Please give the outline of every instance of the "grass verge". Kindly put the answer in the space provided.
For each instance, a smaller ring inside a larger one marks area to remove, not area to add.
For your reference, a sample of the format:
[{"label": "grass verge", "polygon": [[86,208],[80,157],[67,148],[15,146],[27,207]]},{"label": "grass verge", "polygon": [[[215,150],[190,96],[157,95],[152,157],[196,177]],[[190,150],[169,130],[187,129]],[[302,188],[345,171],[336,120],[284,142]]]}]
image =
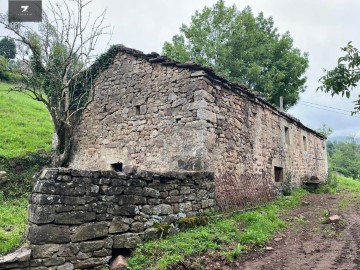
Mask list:
[{"label": "grass verge", "polygon": [[24,233],[26,228],[27,214],[27,208],[28,202],[26,198],[21,198],[16,200],[0,201],[0,255],[5,254],[12,251],[21,245],[24,241]]},{"label": "grass verge", "polygon": [[24,94],[13,92],[8,92],[4,91],[12,87],[13,85],[5,83],[0,83],[0,125],[1,129],[0,136],[0,156],[11,158],[42,150],[50,150],[52,138],[53,125],[48,112],[44,105]]},{"label": "grass verge", "polygon": [[[220,218],[207,225],[188,230],[164,239],[147,242],[137,248],[129,259],[129,269],[134,270],[146,269],[157,270],[164,269],[177,264],[184,260],[185,257],[198,254],[211,252],[217,250],[221,250],[224,257],[231,261],[249,248],[263,246],[273,235],[277,231],[285,227],[286,223],[279,218],[280,213],[285,209],[299,204],[304,196],[307,192],[302,189],[298,189],[290,196],[280,197],[267,205],[256,210],[235,214],[228,218]],[[228,247],[235,247],[230,249]]]}]

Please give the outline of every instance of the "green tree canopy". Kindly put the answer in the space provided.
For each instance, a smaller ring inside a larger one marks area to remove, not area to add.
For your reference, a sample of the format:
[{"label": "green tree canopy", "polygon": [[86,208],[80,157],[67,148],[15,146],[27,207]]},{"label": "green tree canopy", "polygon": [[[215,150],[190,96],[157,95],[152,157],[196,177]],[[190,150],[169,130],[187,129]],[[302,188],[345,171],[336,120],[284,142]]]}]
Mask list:
[{"label": "green tree canopy", "polygon": [[163,53],[171,58],[181,62],[192,61],[211,67],[216,71],[232,81],[238,82],[258,91],[265,98],[273,104],[278,105],[280,96],[284,96],[284,105],[286,109],[292,106],[298,101],[300,92],[304,91],[306,79],[303,75],[308,65],[307,54],[293,47],[293,40],[288,32],[282,35],[279,34],[272,18],[265,18],[261,12],[256,18],[249,7],[239,12],[236,6],[226,7],[223,0],[219,0],[212,8],[206,7],[200,12],[196,11],[189,26],[183,24],[180,28],[180,34],[174,36],[171,42],[164,42]]},{"label": "green tree canopy", "polygon": [[330,158],[329,162],[331,167],[336,171],[348,177],[351,177],[355,179],[359,179],[360,175],[360,146],[356,142],[355,137],[348,137],[347,141],[343,142],[337,142],[333,143],[332,153],[330,153]]},{"label": "green tree canopy", "polygon": [[14,59],[16,55],[16,48],[15,41],[12,39],[6,37],[0,40],[0,55],[6,58],[7,59]]},{"label": "green tree canopy", "polygon": [[[360,59],[359,50],[352,45],[352,42],[349,42],[346,47],[340,49],[346,54],[338,59],[338,65],[334,69],[330,70],[325,70],[326,74],[320,78],[321,85],[317,89],[327,93],[331,93],[332,96],[337,95],[344,95],[348,98],[350,97],[350,93],[357,85],[360,80]],[[360,94],[358,99],[355,103],[355,112],[360,112]]]}]

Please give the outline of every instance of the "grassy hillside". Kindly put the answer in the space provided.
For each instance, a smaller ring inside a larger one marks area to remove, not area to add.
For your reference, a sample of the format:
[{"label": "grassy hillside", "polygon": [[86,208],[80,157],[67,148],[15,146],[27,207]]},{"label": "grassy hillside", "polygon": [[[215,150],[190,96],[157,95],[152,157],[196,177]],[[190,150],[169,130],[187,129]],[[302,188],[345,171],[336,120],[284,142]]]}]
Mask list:
[{"label": "grassy hillside", "polygon": [[50,151],[51,145],[53,125],[49,115],[44,105],[43,104],[32,99],[28,96],[20,93],[10,93],[2,91],[9,89],[11,85],[4,83],[0,83],[0,156],[9,157],[15,157],[27,154],[31,152],[35,152],[42,149]]}]

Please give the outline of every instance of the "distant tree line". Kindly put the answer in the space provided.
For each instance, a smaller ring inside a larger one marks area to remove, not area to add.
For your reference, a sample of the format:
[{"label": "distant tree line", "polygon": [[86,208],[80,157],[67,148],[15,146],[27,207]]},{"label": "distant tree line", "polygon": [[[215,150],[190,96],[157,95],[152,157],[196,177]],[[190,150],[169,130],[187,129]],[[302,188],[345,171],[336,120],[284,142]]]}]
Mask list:
[{"label": "distant tree line", "polygon": [[338,142],[337,141],[333,142],[328,140],[327,142],[328,160],[330,169],[339,173],[347,177],[351,177],[354,179],[360,179],[360,145],[356,142],[355,137],[348,137],[346,141]]},{"label": "distant tree line", "polygon": [[15,59],[16,55],[16,45],[14,40],[6,37],[0,40],[0,80],[5,81],[16,81],[19,77],[15,71],[14,73],[14,71],[19,64]]}]

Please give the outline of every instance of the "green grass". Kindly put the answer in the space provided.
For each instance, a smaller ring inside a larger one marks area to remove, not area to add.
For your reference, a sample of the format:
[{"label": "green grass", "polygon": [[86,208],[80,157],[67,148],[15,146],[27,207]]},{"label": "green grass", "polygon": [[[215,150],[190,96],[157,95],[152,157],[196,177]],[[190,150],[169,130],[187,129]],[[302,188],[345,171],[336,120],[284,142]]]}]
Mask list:
[{"label": "green grass", "polygon": [[44,105],[41,103],[32,99],[28,96],[20,93],[10,92],[11,93],[2,91],[9,89],[12,85],[4,83],[0,83],[0,126],[1,130],[0,135],[0,156],[9,157],[15,157],[19,156],[40,150],[50,150],[51,145],[53,125],[49,115]]},{"label": "green grass", "polygon": [[298,189],[293,194],[293,196],[281,197],[268,205],[257,210],[236,214],[228,218],[221,218],[213,221],[209,224],[205,226],[201,226],[169,237],[165,239],[147,242],[136,249],[128,261],[130,270],[147,269],[157,270],[164,269],[183,261],[185,257],[189,256],[221,250],[224,257],[231,261],[247,249],[251,247],[262,246],[272,237],[275,232],[285,227],[286,223],[279,218],[280,213],[285,209],[299,204],[306,193],[303,189]]},{"label": "green grass", "polygon": [[21,198],[17,200],[5,201],[7,202],[1,201],[0,204],[0,254],[4,254],[14,250],[21,245],[24,241],[24,233],[26,228],[27,214],[27,207],[28,203],[26,198]]},{"label": "green grass", "polygon": [[354,180],[351,178],[341,177],[339,176],[337,177],[338,181],[338,189],[343,190],[345,190],[351,192],[360,193],[360,181],[356,180]]}]

